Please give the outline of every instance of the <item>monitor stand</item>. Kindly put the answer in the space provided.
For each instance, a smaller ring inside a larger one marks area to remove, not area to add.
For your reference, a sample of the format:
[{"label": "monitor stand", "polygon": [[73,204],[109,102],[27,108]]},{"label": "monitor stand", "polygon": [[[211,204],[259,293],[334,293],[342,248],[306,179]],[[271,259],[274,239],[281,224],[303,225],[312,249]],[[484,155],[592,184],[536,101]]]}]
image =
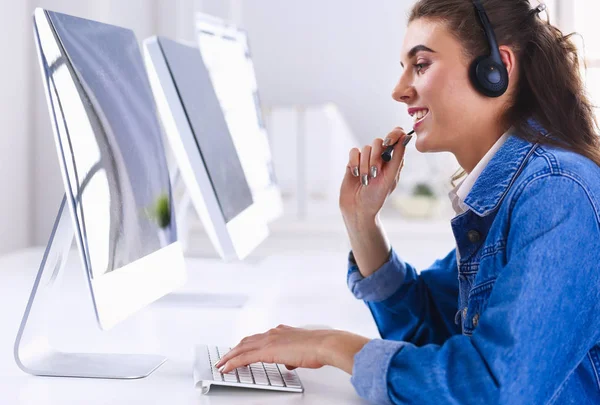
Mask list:
[{"label": "monitor stand", "polygon": [[[48,309],[51,305],[59,276],[64,273],[65,265],[74,237],[73,223],[66,205],[66,199],[64,196],[48,243],[19,329],[14,348],[14,355],[17,365],[26,373],[42,376],[99,378],[112,379],[133,379],[146,377],[166,361],[165,357],[157,355],[135,354],[82,353],[60,352],[50,345],[48,334]],[[80,288],[90,288],[82,284]],[[87,295],[91,298],[91,293]]]}]

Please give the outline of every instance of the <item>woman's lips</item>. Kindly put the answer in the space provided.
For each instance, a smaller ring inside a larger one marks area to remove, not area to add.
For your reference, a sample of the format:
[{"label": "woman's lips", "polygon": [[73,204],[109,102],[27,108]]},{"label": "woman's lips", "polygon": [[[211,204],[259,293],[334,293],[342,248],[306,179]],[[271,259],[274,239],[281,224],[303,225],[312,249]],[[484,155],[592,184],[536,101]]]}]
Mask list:
[{"label": "woman's lips", "polygon": [[413,129],[415,129],[416,130],[428,117],[430,113],[430,111],[428,111],[427,114],[413,125]]}]

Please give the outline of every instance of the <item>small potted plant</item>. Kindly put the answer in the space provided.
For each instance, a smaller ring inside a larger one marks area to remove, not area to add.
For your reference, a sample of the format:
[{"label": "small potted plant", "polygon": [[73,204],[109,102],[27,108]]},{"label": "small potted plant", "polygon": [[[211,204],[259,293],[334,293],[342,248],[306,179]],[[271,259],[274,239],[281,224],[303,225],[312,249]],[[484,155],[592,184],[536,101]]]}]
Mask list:
[{"label": "small potted plant", "polygon": [[162,193],[157,199],[152,206],[146,209],[146,215],[151,221],[155,222],[158,227],[157,231],[161,246],[165,246],[169,244],[169,241],[166,233],[171,223],[171,207],[168,195],[166,193]]},{"label": "small potted plant", "polygon": [[393,200],[395,206],[396,206],[403,216],[411,218],[432,218],[437,214],[439,207],[439,202],[434,192],[429,184],[425,183],[417,183],[413,188],[411,195],[399,197]]}]

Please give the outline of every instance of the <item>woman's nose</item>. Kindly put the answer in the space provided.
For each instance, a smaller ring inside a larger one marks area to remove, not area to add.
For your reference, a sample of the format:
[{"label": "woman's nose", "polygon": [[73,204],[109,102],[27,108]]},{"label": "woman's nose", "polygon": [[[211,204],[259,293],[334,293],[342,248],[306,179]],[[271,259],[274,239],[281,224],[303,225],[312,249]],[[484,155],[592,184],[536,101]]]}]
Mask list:
[{"label": "woman's nose", "polygon": [[398,83],[398,84],[394,89],[392,94],[392,98],[398,102],[409,103],[411,99],[413,99],[416,93],[414,87],[410,86],[402,85],[402,83]]}]

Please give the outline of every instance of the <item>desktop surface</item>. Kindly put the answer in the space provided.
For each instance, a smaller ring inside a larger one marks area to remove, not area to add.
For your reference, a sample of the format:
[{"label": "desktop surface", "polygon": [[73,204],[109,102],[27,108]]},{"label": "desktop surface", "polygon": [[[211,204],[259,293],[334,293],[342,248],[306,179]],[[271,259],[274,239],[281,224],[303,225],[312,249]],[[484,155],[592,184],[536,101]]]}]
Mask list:
[{"label": "desktop surface", "polygon": [[[346,256],[343,252],[324,252],[305,255],[272,255],[256,262],[225,263],[212,259],[187,259],[189,279],[184,287],[149,306],[108,332],[101,332],[97,327],[91,311],[78,304],[88,292],[74,287],[84,278],[75,250],[70,256],[65,277],[58,287],[60,299],[52,310],[50,340],[59,350],[62,344],[72,350],[92,349],[109,352],[162,354],[168,357],[168,361],[147,378],[136,380],[107,380],[40,377],[28,375],[19,370],[13,359],[12,346],[43,251],[37,247],[0,257],[0,316],[3,326],[0,336],[0,404],[66,404],[75,403],[98,404],[142,403],[165,404],[238,404],[242,402],[266,404],[365,404],[350,385],[350,375],[329,366],[315,370],[299,369],[298,373],[305,388],[304,393],[282,393],[218,387],[205,396],[194,388],[192,372],[194,344],[235,345],[244,336],[263,332],[280,324],[298,326],[319,324],[350,331],[374,338],[379,336],[367,306],[352,297],[345,284]],[[207,308],[205,304],[197,305],[200,299],[225,297],[237,294],[248,295],[243,308]]]}]

